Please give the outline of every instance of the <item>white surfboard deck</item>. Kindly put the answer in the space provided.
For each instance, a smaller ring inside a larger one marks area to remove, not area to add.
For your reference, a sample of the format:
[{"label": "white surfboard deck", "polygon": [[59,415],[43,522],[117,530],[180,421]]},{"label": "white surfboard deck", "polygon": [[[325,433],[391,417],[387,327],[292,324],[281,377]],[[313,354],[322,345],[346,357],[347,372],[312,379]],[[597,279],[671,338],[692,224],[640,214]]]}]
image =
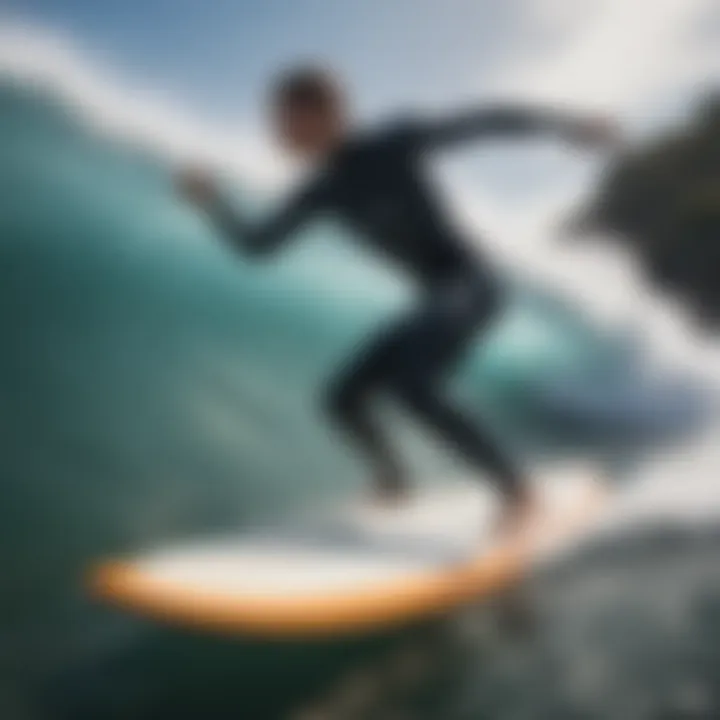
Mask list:
[{"label": "white surfboard deck", "polygon": [[156,549],[133,558],[105,563],[91,573],[91,589],[97,596],[134,613],[173,623],[230,633],[282,636],[313,636],[379,629],[421,619],[496,592],[516,582],[542,562],[577,544],[591,530],[608,496],[591,471],[575,469],[541,480],[537,491],[544,507],[537,525],[520,540],[499,542],[491,533],[497,513],[497,500],[477,483],[448,483],[419,490],[400,506],[385,508],[361,500],[302,521],[296,525],[193,540],[166,548]]}]

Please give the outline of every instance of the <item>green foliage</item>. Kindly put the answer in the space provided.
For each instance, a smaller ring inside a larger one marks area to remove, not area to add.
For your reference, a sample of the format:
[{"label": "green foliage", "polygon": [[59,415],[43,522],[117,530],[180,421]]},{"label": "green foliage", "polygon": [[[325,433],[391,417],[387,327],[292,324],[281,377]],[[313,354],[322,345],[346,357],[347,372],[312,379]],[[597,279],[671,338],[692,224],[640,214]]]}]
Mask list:
[{"label": "green foliage", "polygon": [[720,326],[720,91],[705,98],[698,108],[692,121],[685,127],[625,154],[609,170],[601,182],[593,202],[583,215],[585,229],[610,233],[635,254],[656,286],[682,300],[703,320]]}]

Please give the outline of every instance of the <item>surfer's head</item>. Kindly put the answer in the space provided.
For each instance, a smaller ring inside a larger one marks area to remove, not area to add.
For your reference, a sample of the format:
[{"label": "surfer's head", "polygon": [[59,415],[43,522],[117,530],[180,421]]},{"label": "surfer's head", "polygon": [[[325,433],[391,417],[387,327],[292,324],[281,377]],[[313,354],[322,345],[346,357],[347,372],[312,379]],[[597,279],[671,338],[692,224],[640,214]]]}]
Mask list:
[{"label": "surfer's head", "polygon": [[331,151],[342,139],[346,131],[347,117],[345,97],[340,84],[333,75],[323,68],[314,66],[304,66],[291,69],[281,74],[274,84],[271,95],[271,113],[277,135],[282,145],[294,154],[304,158],[317,158]]}]

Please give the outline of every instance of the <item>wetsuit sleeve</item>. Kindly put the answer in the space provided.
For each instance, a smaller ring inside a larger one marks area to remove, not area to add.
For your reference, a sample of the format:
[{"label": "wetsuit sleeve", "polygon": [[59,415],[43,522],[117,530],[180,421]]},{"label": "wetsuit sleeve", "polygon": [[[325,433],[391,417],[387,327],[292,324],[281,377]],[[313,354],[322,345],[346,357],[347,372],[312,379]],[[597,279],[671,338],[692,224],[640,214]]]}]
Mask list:
[{"label": "wetsuit sleeve", "polygon": [[470,110],[437,120],[421,121],[415,123],[412,133],[412,141],[419,150],[441,148],[488,137],[518,137],[542,134],[553,134],[568,136],[577,128],[578,119],[557,113],[524,107],[502,106]]},{"label": "wetsuit sleeve", "polygon": [[285,202],[285,204],[270,217],[259,222],[249,222],[225,200],[219,200],[210,211],[211,218],[223,237],[232,248],[253,255],[267,255],[282,246],[302,224],[314,214],[322,205],[323,193],[321,183],[313,183],[306,186]]}]

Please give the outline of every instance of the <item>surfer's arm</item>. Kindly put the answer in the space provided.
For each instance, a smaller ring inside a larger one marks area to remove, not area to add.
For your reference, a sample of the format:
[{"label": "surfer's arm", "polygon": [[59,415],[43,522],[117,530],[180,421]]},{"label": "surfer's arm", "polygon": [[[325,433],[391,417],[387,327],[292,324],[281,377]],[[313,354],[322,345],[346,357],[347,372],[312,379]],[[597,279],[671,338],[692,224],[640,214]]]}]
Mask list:
[{"label": "surfer's arm", "polygon": [[233,248],[249,254],[258,256],[270,254],[284,244],[293,234],[320,206],[320,197],[319,186],[310,185],[297,193],[269,218],[258,222],[249,221],[224,198],[217,198],[209,210],[210,217],[219,231],[222,238]]},{"label": "surfer's arm", "polygon": [[423,150],[440,149],[462,143],[494,137],[505,138],[545,135],[556,136],[573,143],[588,145],[607,144],[615,138],[615,126],[603,118],[572,115],[565,113],[528,107],[507,105],[472,109],[439,119],[415,123],[413,138],[418,149]]}]

